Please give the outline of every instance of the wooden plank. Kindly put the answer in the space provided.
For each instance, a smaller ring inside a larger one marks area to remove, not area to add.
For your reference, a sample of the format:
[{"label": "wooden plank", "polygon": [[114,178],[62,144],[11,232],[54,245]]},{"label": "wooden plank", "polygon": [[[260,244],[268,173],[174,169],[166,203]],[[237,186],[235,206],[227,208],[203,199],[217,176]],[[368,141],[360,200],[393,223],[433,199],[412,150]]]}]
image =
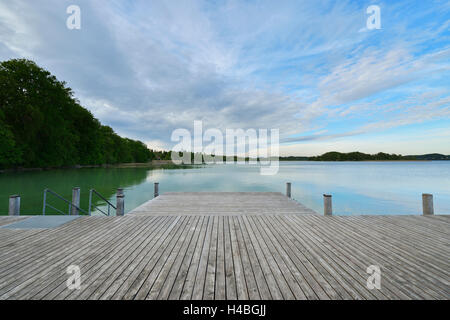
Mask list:
[{"label": "wooden plank", "polygon": [[[402,288],[408,289],[407,292],[417,298],[417,294],[420,294],[423,298],[433,296],[433,292],[436,288],[435,285],[439,286],[440,282],[439,281],[433,285],[431,291],[427,290],[428,281],[434,282],[434,280],[428,278],[426,282],[419,284],[415,275],[427,278],[427,270],[423,268],[423,272],[418,273],[416,269],[421,268],[420,263],[411,263],[411,261],[401,255],[398,255],[396,246],[386,250],[385,246],[389,244],[390,240],[386,241],[382,239],[372,240],[370,239],[370,235],[366,237],[363,227],[358,226],[358,234],[354,233],[349,230],[345,233],[349,236],[354,235],[361,238],[360,234],[365,236],[360,241],[362,242],[355,248],[360,248],[365,251],[371,253],[371,256],[375,256],[379,257],[380,261],[386,261],[384,264],[380,262],[379,264],[382,265],[389,270],[389,266],[395,267],[395,272],[394,276],[399,279]],[[345,231],[345,225],[340,224],[341,228]],[[422,292],[426,290],[429,292]]]},{"label": "wooden plank", "polygon": [[149,259],[141,272],[137,276],[122,299],[128,300],[133,299],[141,299],[145,298],[153,283],[154,278],[158,275],[162,264],[177,242],[183,232],[186,225],[187,217],[181,217],[176,223],[176,229],[174,229],[168,234],[168,238],[163,240],[161,244],[156,251]]},{"label": "wooden plank", "polygon": [[[119,255],[117,243],[126,246],[127,242],[122,240],[130,233],[130,228],[122,228],[117,232],[104,237],[100,241],[95,244],[98,254],[93,255],[89,250],[84,250],[78,255],[72,256],[72,264],[79,266],[82,273],[82,290],[71,291],[67,289],[66,281],[68,276],[64,267],[55,270],[55,274],[50,281],[43,277],[40,281],[33,284],[36,289],[27,288],[26,295],[20,296],[20,299],[52,299],[56,298],[61,300],[72,294],[72,299],[74,299],[79,295],[85,294],[85,292],[93,289],[94,287],[91,282],[91,275],[95,272],[97,263],[101,261],[101,266],[106,268],[109,263],[109,258],[118,257]],[[136,226],[132,227],[137,232]],[[151,223],[153,219],[146,222]],[[123,250],[124,254],[127,251]]]},{"label": "wooden plank", "polygon": [[[78,290],[71,292],[66,291],[63,295],[58,295],[56,299],[74,299],[83,300],[89,298],[96,299],[100,293],[95,291],[101,288],[101,285],[106,281],[106,286],[110,285],[114,277],[115,271],[121,272],[120,266],[127,260],[134,259],[136,251],[139,252],[142,247],[146,245],[149,238],[158,226],[158,222],[162,219],[149,219],[146,221],[136,221],[136,225],[129,227],[126,233],[122,234],[116,239],[110,241],[109,246],[105,246],[102,251],[102,255],[90,262],[85,269],[89,268],[87,272],[83,271],[83,290]],[[83,261],[83,256],[77,261]]]},{"label": "wooden plank", "polygon": [[176,219],[170,221],[170,223],[162,235],[156,239],[156,241],[151,248],[151,250],[147,251],[143,257],[136,266],[133,265],[131,272],[122,282],[118,289],[114,288],[115,292],[109,292],[106,298],[110,298],[115,300],[124,299],[133,299],[142,284],[145,280],[145,277],[151,272],[152,264],[158,256],[165,248],[169,241],[179,230],[181,226],[180,221],[184,221],[184,219],[176,216]]},{"label": "wooden plank", "polygon": [[215,300],[226,300],[226,287],[225,264],[225,242],[224,229],[225,231],[224,224],[224,217],[220,217],[218,220],[218,233],[217,250],[217,254],[215,288]]},{"label": "wooden plank", "polygon": [[[365,254],[365,250],[361,251],[358,250],[359,248],[354,240],[346,237],[340,237],[340,233],[332,236],[334,237],[327,237],[327,234],[321,232],[321,239],[325,240],[324,243],[328,249],[337,253],[341,257],[347,260],[352,264],[353,268],[363,279],[369,276],[366,272],[367,268],[371,265],[380,265],[380,260],[374,256]],[[383,277],[383,283],[382,292],[387,298],[394,299],[409,299],[408,295],[403,294],[401,290],[397,287],[393,286],[388,277]],[[314,231],[318,233],[321,226],[327,232],[333,234],[334,229],[322,221],[322,223],[314,228]]]},{"label": "wooden plank", "polygon": [[224,260],[225,266],[226,300],[235,300],[238,298],[236,286],[236,281],[234,261],[229,224],[229,217],[223,217],[224,235]]},{"label": "wooden plank", "polygon": [[182,240],[178,242],[179,248],[175,248],[167,260],[161,272],[153,285],[151,290],[146,298],[147,300],[162,299],[167,299],[175,280],[182,261],[189,246],[191,242],[192,238],[200,220],[200,217],[190,217],[188,228],[184,235]]},{"label": "wooden plank", "polygon": [[150,252],[155,248],[157,242],[167,231],[175,221],[174,217],[164,217],[162,222],[159,224],[157,229],[152,233],[146,236],[147,239],[142,243],[141,247],[142,249],[138,252],[134,258],[125,260],[122,267],[117,269],[119,275],[112,280],[109,281],[110,283],[105,282],[101,287],[97,289],[89,299],[98,299],[104,300],[111,299],[117,291],[129,278],[133,272]]},{"label": "wooden plank", "polygon": [[[341,247],[344,247],[347,243],[352,245],[348,245],[348,251],[354,253],[352,254],[363,256],[362,260],[366,261],[366,265],[361,265],[362,270],[367,267],[368,261],[374,265],[379,265],[382,269],[383,275],[383,290],[387,289],[402,299],[413,299],[424,298],[423,294],[421,294],[422,289],[415,287],[411,287],[412,283],[407,272],[403,272],[404,265],[400,264],[398,268],[395,267],[396,263],[394,259],[389,258],[389,253],[381,251],[378,253],[380,241],[377,241],[375,246],[371,245],[372,241],[367,241],[364,236],[364,239],[357,236],[355,238],[351,232],[346,232],[345,239],[341,241]],[[377,250],[372,250],[373,247],[378,247]],[[346,230],[342,226],[341,230]]]},{"label": "wooden plank", "polygon": [[[450,299],[450,266],[448,258],[450,251],[450,218],[446,216],[340,216],[324,217],[307,210],[301,205],[278,193],[209,193],[165,194],[146,204],[137,213],[121,217],[83,217],[55,228],[22,230],[0,228],[0,299],[214,299],[218,300],[297,299]],[[66,285],[66,267],[71,264],[80,265],[82,272],[82,291],[69,291]],[[366,269],[371,263],[382,267],[382,290],[369,290],[366,285],[367,277]],[[8,220],[0,218],[0,225]]]},{"label": "wooden plank", "polygon": [[[36,265],[36,258],[50,253],[64,245],[66,240],[73,238],[78,238],[83,235],[95,230],[105,222],[101,219],[85,220],[79,219],[59,228],[52,230],[46,230],[34,235],[31,237],[23,240],[12,248],[13,249],[2,250],[0,265],[0,275],[3,279],[11,269],[18,273],[17,265],[24,269],[28,264]],[[86,221],[85,225],[82,221]]]},{"label": "wooden plank", "polygon": [[[177,274],[172,287],[170,293],[167,298],[165,294],[161,295],[161,299],[166,298],[170,300],[176,300],[181,299],[183,288],[188,279],[189,271],[193,261],[198,259],[195,259],[196,254],[196,250],[199,246],[199,242],[202,241],[201,235],[203,234],[205,223],[206,217],[200,217],[199,224],[196,229],[192,240],[187,250]],[[192,268],[195,269],[195,267]]]},{"label": "wooden plank", "polygon": [[151,273],[150,273],[141,287],[138,291],[135,298],[139,300],[145,299],[151,294],[155,293],[151,291],[155,284],[159,282],[160,277],[164,278],[165,274],[165,265],[171,266],[186,237],[186,232],[190,227],[193,222],[193,217],[187,217],[181,228],[180,234],[172,239],[169,247],[164,250],[154,266]]},{"label": "wooden plank", "polygon": [[[445,234],[439,235],[435,232],[433,232],[433,238],[428,237],[431,230],[426,226],[422,225],[421,226],[422,220],[416,217],[412,220],[408,220],[406,224],[398,224],[399,219],[389,219],[390,223],[386,223],[385,217],[371,217],[374,221],[379,222],[371,229],[378,230],[384,233],[388,233],[390,237],[395,240],[398,240],[406,244],[410,243],[403,241],[405,237],[411,238],[414,242],[414,247],[424,249],[423,254],[428,255],[427,259],[430,258],[439,257],[443,260],[447,260],[445,249],[442,245],[446,240]],[[448,239],[448,232],[447,237]]]},{"label": "wooden plank", "polygon": [[256,255],[260,261],[260,265],[262,269],[262,272],[268,285],[268,288],[270,292],[271,298],[276,300],[287,299],[293,299],[294,295],[287,284],[282,274],[282,272],[277,265],[276,261],[267,247],[264,241],[260,237],[256,238],[253,228],[255,227],[248,224],[250,224],[246,217],[242,217],[246,230],[249,234],[250,238],[253,243],[255,250]]},{"label": "wooden plank", "polygon": [[[207,232],[207,228],[210,222],[210,217],[203,217],[203,223],[200,232],[199,239],[197,243],[191,258],[189,268],[185,279],[183,285],[181,292],[181,296],[179,298],[182,300],[189,300],[193,297],[193,292],[196,281],[196,277],[202,254],[204,245],[206,238]],[[178,295],[177,296],[177,291],[174,291],[174,296],[171,296],[176,299]]]},{"label": "wooden plank", "polygon": [[261,265],[262,260],[258,260],[253,244],[242,220],[241,217],[236,217],[235,221],[239,224],[239,228],[242,234],[243,244],[246,248],[247,254],[248,252],[249,265],[251,265],[260,297],[264,300],[272,299],[272,297],[265,277],[264,277]]},{"label": "wooden plank", "polygon": [[316,296],[320,299],[341,299],[340,295],[334,290],[321,274],[307,258],[303,253],[305,249],[294,246],[293,242],[283,233],[278,231],[276,221],[273,219],[256,219],[252,217],[256,225],[261,224],[261,230],[265,230],[268,234],[268,236],[274,243],[277,248],[279,246],[285,249],[289,257],[297,267],[300,273],[305,279],[305,280],[313,290]]},{"label": "wooden plank", "polygon": [[260,300],[261,296],[259,291],[257,281],[253,270],[253,266],[249,256],[245,242],[242,233],[237,217],[234,217],[231,219],[233,227],[233,230],[236,235],[236,237],[242,263],[243,272],[245,276],[249,298],[251,300]]},{"label": "wooden plank", "polygon": [[304,225],[288,218],[295,223],[291,226],[298,228],[298,232],[307,239],[313,243],[315,243],[323,257],[332,264],[334,264],[336,273],[347,279],[347,282],[365,299],[387,299],[386,295],[378,290],[373,290],[369,291],[367,288],[366,283],[368,275],[364,272],[367,270],[362,270],[355,265],[352,256],[342,256],[337,254],[331,247],[328,242],[314,232],[310,229],[304,228]]},{"label": "wooden plank", "polygon": [[201,254],[196,275],[191,300],[199,300],[203,299],[204,290],[206,281],[207,269],[208,260],[210,248],[210,245],[214,220],[213,217],[209,217],[208,224]]},{"label": "wooden plank", "polygon": [[204,290],[203,296],[203,300],[214,300],[215,296],[215,288],[216,266],[217,257],[218,227],[218,221],[220,217],[213,216],[213,226],[212,230],[210,243],[208,256],[206,268],[206,274]]},{"label": "wooden plank", "polygon": [[283,290],[284,299],[317,299],[317,295],[312,291],[302,274],[298,272],[298,270],[289,258],[285,250],[274,241],[274,238],[270,231],[264,228],[256,221],[252,218],[255,222],[253,229],[259,232],[258,236],[264,243],[265,252],[270,252],[273,256],[270,260],[270,265],[277,275],[277,280]]},{"label": "wooden plank", "polygon": [[[417,246],[413,245],[417,239],[408,237],[406,233],[406,239],[404,236],[402,241],[397,241],[395,235],[389,236],[389,241],[381,241],[379,248],[385,250],[385,254],[390,254],[396,252],[401,260],[405,262],[408,266],[408,261],[404,259],[411,259],[411,258],[419,260],[421,265],[426,265],[429,269],[427,270],[423,269],[423,272],[428,273],[432,270],[432,274],[436,273],[441,273],[448,276],[448,272],[446,266],[447,259],[439,260],[437,256],[432,257],[423,251],[417,250]],[[374,238],[376,242],[381,237],[387,236],[383,233],[375,232],[376,227],[365,228],[364,225],[358,224],[361,221],[349,220],[347,219],[341,223],[345,225],[351,222],[356,223],[358,227],[358,234],[364,235],[368,239]],[[397,230],[397,233],[401,233],[401,230]],[[434,261],[434,264],[429,262]],[[442,246],[445,248],[446,244]]]},{"label": "wooden plank", "polygon": [[215,215],[222,216],[238,215],[287,214],[317,214],[314,211],[291,199],[280,193],[270,192],[199,192],[195,193],[183,192],[178,193],[166,193],[145,203],[139,207],[133,210],[130,214],[137,215],[181,215],[185,214],[206,215]]},{"label": "wooden plank", "polygon": [[37,237],[41,233],[46,231],[42,229],[19,230],[9,229],[3,229],[0,233],[2,236],[0,239],[0,260],[2,256],[6,256],[17,250],[20,247],[22,243],[29,243],[33,238]]},{"label": "wooden plank", "polygon": [[[6,276],[2,276],[0,283],[1,292],[7,292],[9,289],[14,287],[14,292],[19,291],[23,286],[27,286],[34,281],[43,277],[60,265],[67,264],[73,255],[84,249],[82,246],[90,242],[94,239],[99,238],[99,235],[95,233],[90,233],[85,237],[80,239],[75,243],[72,238],[71,239],[63,238],[59,245],[60,250],[55,250],[39,255],[35,259],[27,261],[27,265],[20,263],[21,266]],[[102,232],[111,232],[115,229],[108,228],[105,224],[102,228],[98,228],[95,230]],[[33,271],[37,271],[38,273],[34,275]],[[24,282],[19,286],[16,284],[22,282]],[[63,245],[70,242],[70,245]],[[116,228],[120,227],[119,223]],[[9,293],[6,297],[13,293]]]},{"label": "wooden plank", "polygon": [[4,226],[10,224],[23,220],[29,218],[29,216],[0,216],[0,226]]},{"label": "wooden plank", "polygon": [[233,217],[226,217],[230,234],[231,248],[233,258],[234,274],[235,276],[237,296],[238,300],[249,300],[250,297],[245,277],[243,261],[239,247],[236,232],[236,228],[234,224]]},{"label": "wooden plank", "polygon": [[308,260],[317,268],[335,290],[340,294],[343,299],[360,299],[364,298],[352,285],[353,279],[339,270],[339,266],[324,253],[319,246],[308,238],[303,236],[300,231],[292,227],[292,225],[286,222],[286,219],[273,219],[277,221],[282,228],[284,236],[290,236],[295,246],[306,248],[304,252],[308,257]]}]

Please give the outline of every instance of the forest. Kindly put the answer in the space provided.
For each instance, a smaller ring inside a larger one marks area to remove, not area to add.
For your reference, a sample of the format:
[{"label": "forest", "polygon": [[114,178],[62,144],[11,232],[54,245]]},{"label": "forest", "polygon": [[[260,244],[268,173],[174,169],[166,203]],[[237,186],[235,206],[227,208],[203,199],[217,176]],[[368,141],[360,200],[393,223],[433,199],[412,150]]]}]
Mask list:
[{"label": "forest", "polygon": [[359,152],[342,153],[338,152],[329,152],[320,156],[310,157],[307,159],[310,161],[408,161],[408,160],[412,161],[445,160],[449,160],[450,157],[445,155],[439,154],[413,155],[408,155],[404,156],[399,154],[389,154],[381,152],[374,154],[367,154]]},{"label": "forest", "polygon": [[[90,111],[80,105],[79,101],[75,98],[73,90],[49,72],[40,67],[32,61],[23,59],[14,59],[0,62],[0,169],[33,168],[54,168],[75,166],[149,162],[153,160],[171,160],[171,151],[151,151],[143,142],[121,137],[110,127],[101,124]],[[347,153],[329,152],[320,156],[312,157],[281,157],[280,161],[296,161],[300,160],[319,161],[417,160],[450,160],[450,156],[435,154],[416,156],[406,156],[382,153],[371,155],[358,152]],[[192,160],[195,154],[191,153]]]},{"label": "forest", "polygon": [[32,61],[23,59],[13,59],[6,61],[0,62],[0,169],[19,168],[45,168],[62,167],[78,165],[91,165],[146,162],[156,159],[170,159],[170,152],[156,152],[149,150],[143,142],[121,137],[110,127],[101,124],[90,111],[80,105],[71,88]]}]

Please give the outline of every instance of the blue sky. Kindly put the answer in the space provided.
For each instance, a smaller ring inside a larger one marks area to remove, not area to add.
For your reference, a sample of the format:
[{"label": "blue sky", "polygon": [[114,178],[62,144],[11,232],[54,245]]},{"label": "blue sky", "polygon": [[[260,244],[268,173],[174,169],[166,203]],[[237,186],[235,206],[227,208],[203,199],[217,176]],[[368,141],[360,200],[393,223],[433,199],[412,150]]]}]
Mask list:
[{"label": "blue sky", "polygon": [[[154,148],[169,148],[175,144],[170,141],[171,133],[178,128],[192,129],[194,120],[203,120],[205,128],[279,129],[283,144],[280,149],[282,155],[314,155],[330,151],[392,152],[406,154],[420,154],[432,152],[450,153],[450,1],[256,1],[192,1],[46,0],[40,1],[18,0],[0,0],[0,60],[28,57],[67,82],[83,105],[103,123],[111,126],[121,135],[144,141]],[[81,30],[69,30],[66,26],[66,8],[73,3],[81,8]],[[366,21],[369,17],[365,10],[371,5],[378,5],[381,10],[381,30],[367,30]]]}]

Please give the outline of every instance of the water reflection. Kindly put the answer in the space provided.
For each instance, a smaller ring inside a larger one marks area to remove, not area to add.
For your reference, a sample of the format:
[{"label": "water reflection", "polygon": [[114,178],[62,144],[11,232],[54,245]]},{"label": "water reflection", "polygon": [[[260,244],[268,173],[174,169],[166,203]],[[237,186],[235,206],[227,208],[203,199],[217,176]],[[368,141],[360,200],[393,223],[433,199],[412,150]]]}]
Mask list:
[{"label": "water reflection", "polygon": [[[89,191],[92,187],[106,198],[113,199],[116,192],[117,188],[121,187],[125,188],[144,183],[147,176],[147,170],[142,168],[120,169],[94,168],[96,169],[88,169],[58,170],[35,172],[10,173],[0,174],[0,199],[4,199],[0,205],[0,212],[7,215],[8,209],[8,197],[13,194],[17,194],[21,195],[21,214],[41,214],[43,205],[43,189],[48,188],[59,194],[66,199],[71,200],[72,187],[81,187],[81,208],[87,211],[88,207]],[[48,200],[51,205],[64,212],[68,212],[68,206],[63,201],[52,196],[48,196]],[[101,201],[94,197],[95,200],[94,205],[101,205]],[[47,208],[47,213],[51,214],[52,210]]]},{"label": "water reflection", "polygon": [[[153,197],[153,182],[160,182],[160,193],[169,192],[204,191],[266,191],[285,192],[285,182],[292,182],[292,194],[294,198],[318,212],[322,212],[322,194],[328,193],[333,195],[333,208],[335,213],[344,215],[355,214],[421,214],[421,193],[434,193],[436,214],[450,214],[450,162],[346,162],[342,163],[312,162],[282,162],[278,175],[261,177],[259,167],[247,165],[226,165],[208,166],[183,170],[150,170],[143,168],[64,170],[41,172],[0,175],[0,188],[2,203],[1,212],[7,213],[7,199],[10,194],[19,193],[22,197],[22,213],[40,213],[42,209],[42,192],[46,186],[69,199],[72,186],[82,187],[82,200],[81,205],[83,209],[88,207],[88,193],[90,188],[94,188],[114,204],[116,190],[120,187],[125,189],[125,211],[128,212]],[[101,205],[101,201],[96,200],[96,205]]]}]

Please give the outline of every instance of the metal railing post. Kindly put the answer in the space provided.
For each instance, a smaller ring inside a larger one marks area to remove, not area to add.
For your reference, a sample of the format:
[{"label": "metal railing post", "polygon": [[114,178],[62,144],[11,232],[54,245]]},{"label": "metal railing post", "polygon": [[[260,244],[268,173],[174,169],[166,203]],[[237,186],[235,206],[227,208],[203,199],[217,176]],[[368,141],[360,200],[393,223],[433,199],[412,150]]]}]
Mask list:
[{"label": "metal railing post", "polygon": [[123,193],[121,194],[118,192],[116,196],[116,216],[124,216],[124,197],[125,197]]},{"label": "metal railing post", "polygon": [[333,196],[324,194],[323,196],[324,198],[324,215],[327,216],[332,216],[332,197]]},{"label": "metal railing post", "polygon": [[159,195],[159,183],[155,182],[157,183],[154,183],[154,198],[158,197]]},{"label": "metal railing post", "polygon": [[72,204],[70,212],[70,215],[79,215],[79,211],[78,208],[80,205],[80,188],[76,187],[77,188],[73,188],[72,193]]},{"label": "metal railing post", "polygon": [[19,216],[20,214],[20,196],[18,195],[14,195],[9,197],[9,215],[12,216]]},{"label": "metal railing post", "polygon": [[92,199],[92,196],[93,190],[91,189],[89,193],[89,204],[88,215],[91,216]]},{"label": "metal railing post", "polygon": [[289,181],[286,185],[286,196],[289,198],[291,198],[291,184]]},{"label": "metal railing post", "polygon": [[47,189],[45,189],[44,192],[43,207],[43,216],[47,215],[46,214],[46,203],[47,193]]},{"label": "metal railing post", "polygon": [[432,194],[424,194],[422,195],[423,211],[423,215],[425,216],[434,215],[433,196]]}]

